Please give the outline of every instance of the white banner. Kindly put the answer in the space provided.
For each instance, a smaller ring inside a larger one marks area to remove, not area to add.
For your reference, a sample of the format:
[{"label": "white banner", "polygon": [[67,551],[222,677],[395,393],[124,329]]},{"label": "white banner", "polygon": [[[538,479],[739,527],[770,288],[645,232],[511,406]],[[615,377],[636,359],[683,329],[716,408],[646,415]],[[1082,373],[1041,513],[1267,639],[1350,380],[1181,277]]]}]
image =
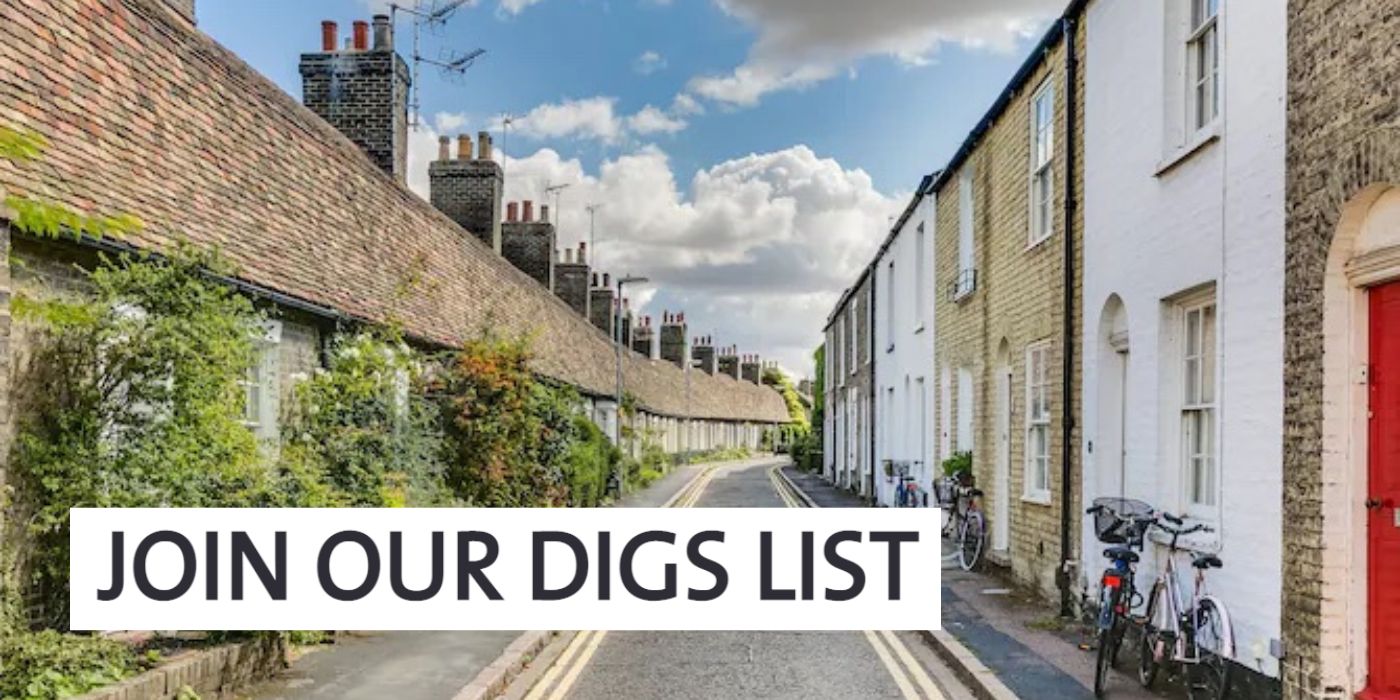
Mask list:
[{"label": "white banner", "polygon": [[790,630],[935,629],[940,626],[940,511],[933,509],[607,509],[73,509],[71,536],[71,627],[76,630],[160,629],[209,630],[507,630],[530,629],[651,630]]}]

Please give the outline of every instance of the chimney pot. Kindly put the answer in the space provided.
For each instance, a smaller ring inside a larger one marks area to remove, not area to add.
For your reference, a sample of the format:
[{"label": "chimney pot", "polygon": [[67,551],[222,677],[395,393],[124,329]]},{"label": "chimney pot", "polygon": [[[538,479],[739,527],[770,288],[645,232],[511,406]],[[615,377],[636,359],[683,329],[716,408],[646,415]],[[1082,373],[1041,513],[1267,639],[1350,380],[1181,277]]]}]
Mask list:
[{"label": "chimney pot", "polygon": [[473,142],[470,134],[458,134],[458,146],[457,159],[464,161],[472,159],[473,147]]},{"label": "chimney pot", "polygon": [[338,42],[338,30],[336,22],[327,20],[321,23],[322,37],[322,51],[328,53],[336,51]]},{"label": "chimney pot", "polygon": [[564,249],[564,262],[571,264],[573,263],[573,249],[569,248]]},{"label": "chimney pot", "polygon": [[540,222],[543,223],[549,223],[549,214],[550,212],[548,204],[543,204],[545,205],[541,205]]},{"label": "chimney pot", "polygon": [[592,275],[592,286],[596,288],[599,286],[599,274],[595,272]]},{"label": "chimney pot", "polygon": [[478,151],[477,158],[481,160],[492,160],[492,143],[490,134],[486,131],[480,131],[478,134],[478,142],[479,146]]},{"label": "chimney pot", "polygon": [[607,288],[611,288],[611,279],[609,273],[603,273],[603,286]]},{"label": "chimney pot", "polygon": [[580,242],[578,249],[578,263],[582,264],[586,263],[586,250],[587,242]]},{"label": "chimney pot", "polygon": [[389,16],[382,14],[377,14],[373,16],[373,45],[375,50],[380,51],[392,50],[392,29]]},{"label": "chimney pot", "polygon": [[353,24],[353,46],[355,51],[366,51],[369,47],[369,23],[362,20],[356,20]]},{"label": "chimney pot", "polygon": [[524,200],[522,204],[522,219],[525,223],[529,223],[533,221],[533,202],[530,200]]},{"label": "chimney pot", "polygon": [[514,202],[507,203],[507,222],[515,223],[518,218],[518,203]]},{"label": "chimney pot", "polygon": [[441,136],[439,139],[438,161],[446,161],[451,159],[450,148],[450,138],[447,136]]}]

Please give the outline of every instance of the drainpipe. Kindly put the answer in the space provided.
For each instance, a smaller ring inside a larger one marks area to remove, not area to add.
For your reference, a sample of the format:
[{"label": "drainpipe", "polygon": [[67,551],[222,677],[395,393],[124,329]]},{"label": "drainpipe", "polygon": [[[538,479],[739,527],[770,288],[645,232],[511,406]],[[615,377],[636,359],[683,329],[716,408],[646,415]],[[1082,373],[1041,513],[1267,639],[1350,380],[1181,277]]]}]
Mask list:
[{"label": "drainpipe", "polygon": [[1064,271],[1063,292],[1062,445],[1060,563],[1058,580],[1061,600],[1061,616],[1070,617],[1073,613],[1072,579],[1071,572],[1074,562],[1071,556],[1072,537],[1071,533],[1075,514],[1071,508],[1073,496],[1071,439],[1075,426],[1072,397],[1075,354],[1074,336],[1075,250],[1072,232],[1076,207],[1074,181],[1075,173],[1077,74],[1078,68],[1075,19],[1069,13],[1061,19],[1066,50],[1066,107],[1066,139],[1064,215],[1065,231],[1063,238]]},{"label": "drainpipe", "polygon": [[868,496],[872,505],[878,505],[878,497],[876,491],[876,470],[875,459],[877,442],[876,437],[878,422],[877,418],[878,404],[877,399],[876,371],[878,359],[877,351],[877,319],[876,306],[878,285],[876,278],[878,271],[878,264],[873,262],[868,279],[870,286],[870,303],[868,308],[870,333],[868,340],[871,361],[870,366],[868,400],[869,404],[869,471],[867,479]]}]

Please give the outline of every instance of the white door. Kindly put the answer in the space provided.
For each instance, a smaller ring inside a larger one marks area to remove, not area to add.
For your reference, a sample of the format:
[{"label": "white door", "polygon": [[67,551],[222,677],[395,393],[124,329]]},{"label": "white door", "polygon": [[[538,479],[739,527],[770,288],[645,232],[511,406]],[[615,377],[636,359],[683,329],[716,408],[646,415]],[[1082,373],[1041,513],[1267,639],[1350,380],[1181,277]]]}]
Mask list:
[{"label": "white door", "polygon": [[997,551],[1006,551],[1009,547],[1009,527],[1011,503],[1010,484],[1011,442],[1010,444],[1011,412],[1011,372],[1009,367],[998,368],[996,383],[997,398],[996,445],[997,460],[995,473],[996,503],[993,527],[993,549]]}]

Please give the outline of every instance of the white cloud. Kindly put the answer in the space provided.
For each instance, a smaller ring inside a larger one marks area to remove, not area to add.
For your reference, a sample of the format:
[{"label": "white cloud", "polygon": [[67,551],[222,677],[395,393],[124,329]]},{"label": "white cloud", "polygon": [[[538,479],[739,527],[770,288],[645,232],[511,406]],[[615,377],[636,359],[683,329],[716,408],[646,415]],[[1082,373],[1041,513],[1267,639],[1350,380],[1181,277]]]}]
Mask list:
[{"label": "white cloud", "polygon": [[646,105],[642,110],[628,118],[627,125],[630,130],[638,134],[647,135],[658,133],[674,134],[684,130],[688,125],[684,119],[671,116],[651,105]]},{"label": "white cloud", "polygon": [[667,68],[668,63],[664,56],[655,51],[649,50],[643,53],[636,58],[633,63],[633,67],[634,71],[642,75],[649,75]]},{"label": "white cloud", "polygon": [[470,121],[465,113],[457,113],[439,112],[434,115],[433,120],[435,130],[442,133],[457,133],[462,131]]},{"label": "white cloud", "polygon": [[[809,371],[810,352],[820,340],[821,323],[843,288],[854,279],[888,229],[888,217],[897,212],[904,200],[879,194],[866,173],[818,156],[805,145],[734,159],[695,173],[686,184],[679,183],[666,154],[656,146],[645,146],[601,164],[596,172],[587,172],[578,160],[562,158],[555,150],[542,149],[523,159],[507,159],[507,200],[530,199],[551,205],[560,228],[560,246],[572,247],[589,236],[588,203],[602,203],[596,214],[596,246],[592,260],[611,272],[645,274],[654,282],[655,290],[634,296],[634,307],[656,316],[664,309],[686,311],[693,335],[713,334],[720,344],[738,344],[745,352],[758,352],[800,375]],[[570,184],[557,201],[543,198],[546,184]]]},{"label": "white cloud", "polygon": [[1008,50],[1064,5],[1063,0],[994,0],[976,3],[963,0],[884,0],[878,11],[871,11],[869,4],[842,0],[714,0],[722,10],[758,31],[758,38],[744,63],[727,74],[694,77],[689,89],[706,98],[731,105],[750,106],[772,91],[804,88],[842,73],[867,56],[889,56],[909,65],[927,64],[941,44],[949,42],[994,50]]},{"label": "white cloud", "polygon": [[538,140],[553,138],[586,138],[597,139],[607,143],[614,143],[622,136],[623,123],[614,113],[616,98],[608,97],[593,97],[585,99],[543,104],[536,107],[526,114],[512,119],[511,133]]},{"label": "white cloud", "polygon": [[705,114],[705,110],[702,104],[691,95],[687,93],[680,93],[675,96],[671,110],[673,114],[681,116],[692,116]]}]

